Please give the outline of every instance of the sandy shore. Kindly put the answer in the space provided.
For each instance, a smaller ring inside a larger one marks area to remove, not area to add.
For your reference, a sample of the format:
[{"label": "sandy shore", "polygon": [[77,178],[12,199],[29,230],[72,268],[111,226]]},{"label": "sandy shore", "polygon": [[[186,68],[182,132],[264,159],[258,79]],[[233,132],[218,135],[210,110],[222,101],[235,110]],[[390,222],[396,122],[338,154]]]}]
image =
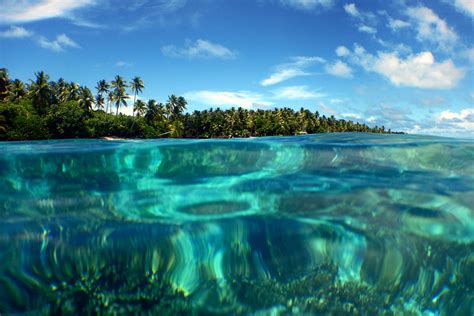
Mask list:
[{"label": "sandy shore", "polygon": [[121,140],[129,140],[126,138],[122,138],[116,137],[110,136],[112,137],[102,137],[99,139],[112,141]]}]

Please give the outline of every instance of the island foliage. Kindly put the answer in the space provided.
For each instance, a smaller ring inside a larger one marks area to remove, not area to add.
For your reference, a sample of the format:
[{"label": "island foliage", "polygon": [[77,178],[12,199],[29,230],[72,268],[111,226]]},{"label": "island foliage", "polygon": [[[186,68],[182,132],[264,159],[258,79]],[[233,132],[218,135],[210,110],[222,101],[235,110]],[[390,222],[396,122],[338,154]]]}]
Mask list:
[{"label": "island foliage", "polygon": [[[146,102],[139,98],[145,87],[143,80],[139,76],[128,81],[118,74],[112,81],[100,80],[93,90],[74,82],[68,82],[61,78],[56,81],[51,81],[48,75],[41,71],[35,73],[35,78],[28,83],[9,78],[8,71],[2,67],[0,71],[0,140],[23,140],[112,137],[137,138],[179,137],[192,138],[218,138],[298,135],[308,133],[337,132],[359,132],[392,133],[383,127],[372,127],[349,120],[337,119],[333,116],[327,117],[303,108],[297,111],[289,108],[275,108],[270,110],[237,108],[223,109],[218,108],[200,111],[186,112],[187,102],[184,97],[172,95],[164,103],[151,99]],[[121,108],[133,105],[133,115],[126,115],[120,113]]]}]

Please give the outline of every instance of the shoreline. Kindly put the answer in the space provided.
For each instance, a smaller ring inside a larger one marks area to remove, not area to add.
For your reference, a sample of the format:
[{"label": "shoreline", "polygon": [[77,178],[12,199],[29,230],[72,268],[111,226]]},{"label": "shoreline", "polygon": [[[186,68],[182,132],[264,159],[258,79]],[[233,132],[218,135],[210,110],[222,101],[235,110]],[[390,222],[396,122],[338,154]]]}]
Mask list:
[{"label": "shoreline", "polygon": [[132,140],[137,138],[123,138],[111,136],[104,136],[106,137],[101,137],[96,139],[111,141],[126,140]]}]

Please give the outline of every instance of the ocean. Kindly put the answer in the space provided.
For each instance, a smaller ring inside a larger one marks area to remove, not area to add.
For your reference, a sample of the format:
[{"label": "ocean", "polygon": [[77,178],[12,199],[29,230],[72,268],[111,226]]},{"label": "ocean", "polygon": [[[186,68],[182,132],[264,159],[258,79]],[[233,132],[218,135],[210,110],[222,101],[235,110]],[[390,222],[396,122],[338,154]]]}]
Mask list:
[{"label": "ocean", "polygon": [[474,140],[412,135],[391,135],[356,133],[334,133],[301,136],[219,140],[66,140],[0,143],[0,314],[65,314],[236,315],[474,315]]}]

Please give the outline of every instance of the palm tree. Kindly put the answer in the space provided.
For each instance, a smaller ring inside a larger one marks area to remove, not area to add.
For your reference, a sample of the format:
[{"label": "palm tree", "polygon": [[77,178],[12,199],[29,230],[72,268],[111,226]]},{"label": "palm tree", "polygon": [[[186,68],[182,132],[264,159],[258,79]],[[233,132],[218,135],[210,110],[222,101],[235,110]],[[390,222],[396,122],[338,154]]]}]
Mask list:
[{"label": "palm tree", "polygon": [[177,102],[177,97],[174,95],[172,95],[168,97],[168,100],[166,104],[165,103],[166,115],[169,120],[170,119],[172,115],[174,107],[174,106]]},{"label": "palm tree", "polygon": [[126,90],[127,84],[123,77],[116,75],[114,80],[112,82],[112,86],[114,89],[114,100],[116,108],[116,115],[118,115],[118,112],[121,105],[127,106],[127,102],[125,101],[130,97],[126,94]]},{"label": "palm tree", "polygon": [[93,96],[92,93],[89,88],[85,87],[80,87],[79,90],[80,92],[79,97],[78,104],[88,112],[92,109],[92,106],[94,102],[95,101]]},{"label": "palm tree", "polygon": [[157,110],[157,101],[153,99],[151,99],[147,102],[145,114],[145,119],[151,122]]},{"label": "palm tree", "polygon": [[68,100],[69,96],[69,85],[63,78],[59,78],[56,84],[56,88],[55,92],[57,100],[61,102],[64,102]]},{"label": "palm tree", "polygon": [[72,82],[68,85],[68,93],[67,100],[70,101],[79,101],[81,94],[81,87],[78,83]]},{"label": "palm tree", "polygon": [[177,105],[176,105],[174,114],[178,116],[182,114],[186,108],[187,104],[187,102],[184,97],[180,96],[178,99]]},{"label": "palm tree", "polygon": [[168,101],[166,104],[166,111],[169,119],[173,120],[179,117],[186,108],[187,102],[184,98],[185,97],[178,97],[174,95],[170,95],[172,96],[169,96]]},{"label": "palm tree", "polygon": [[126,107],[127,105],[127,101],[125,100],[129,98],[129,97],[126,93],[125,89],[115,89],[114,92],[114,98],[116,109],[116,115],[118,115],[118,113],[119,109],[122,105]]},{"label": "palm tree", "polygon": [[[95,87],[97,91],[97,100],[98,102],[100,98],[101,101],[104,101],[104,97],[103,96],[109,92],[110,87],[109,83],[105,80],[100,80]],[[103,107],[104,102],[102,102],[101,104]],[[108,109],[108,105],[107,103],[107,107]],[[107,108],[106,111],[107,113]]]},{"label": "palm tree", "polygon": [[105,101],[104,97],[100,94],[99,93],[96,97],[96,106],[97,110],[103,110],[104,108]]},{"label": "palm tree", "polygon": [[155,120],[160,121],[164,121],[165,119],[165,111],[166,113],[165,106],[161,103],[157,103],[157,101],[153,99],[149,100],[146,106],[145,119],[150,122]]},{"label": "palm tree", "polygon": [[8,72],[6,68],[0,68],[0,101],[6,98],[7,96],[7,88],[10,82],[9,76]]},{"label": "palm tree", "polygon": [[33,81],[31,81],[30,90],[29,92],[32,96],[33,105],[39,113],[44,113],[51,102],[53,94],[51,87],[48,81],[50,77],[42,71],[36,73],[36,79]]},{"label": "palm tree", "polygon": [[[139,77],[135,77],[132,79],[131,86],[130,84],[131,89],[134,94],[134,107],[133,111],[134,113],[137,100],[137,95],[142,92],[144,88],[144,84],[143,80]],[[132,114],[133,117],[133,113]]]},{"label": "palm tree", "polygon": [[9,84],[7,92],[8,92],[9,98],[10,100],[14,102],[22,97],[26,94],[25,86],[23,82],[19,79],[15,79],[14,81]]},{"label": "palm tree", "polygon": [[123,88],[124,89],[128,87],[126,80],[121,76],[120,75],[116,75],[113,81],[111,82],[111,86],[115,89],[119,88]]},{"label": "palm tree", "polygon": [[97,84],[95,88],[96,88],[98,94],[103,94],[109,92],[110,86],[110,84],[105,80],[100,80]]},{"label": "palm tree", "polygon": [[184,125],[181,121],[177,120],[174,120],[174,121],[170,123],[168,127],[170,136],[174,138],[182,137],[182,136],[184,132]]},{"label": "palm tree", "polygon": [[140,116],[144,114],[147,108],[147,104],[143,101],[141,100],[137,100],[135,103],[134,110],[137,114],[137,116]]},{"label": "palm tree", "polygon": [[106,113],[108,113],[111,109],[111,105],[114,101],[114,93],[113,91],[109,91],[107,95],[107,106]]}]

